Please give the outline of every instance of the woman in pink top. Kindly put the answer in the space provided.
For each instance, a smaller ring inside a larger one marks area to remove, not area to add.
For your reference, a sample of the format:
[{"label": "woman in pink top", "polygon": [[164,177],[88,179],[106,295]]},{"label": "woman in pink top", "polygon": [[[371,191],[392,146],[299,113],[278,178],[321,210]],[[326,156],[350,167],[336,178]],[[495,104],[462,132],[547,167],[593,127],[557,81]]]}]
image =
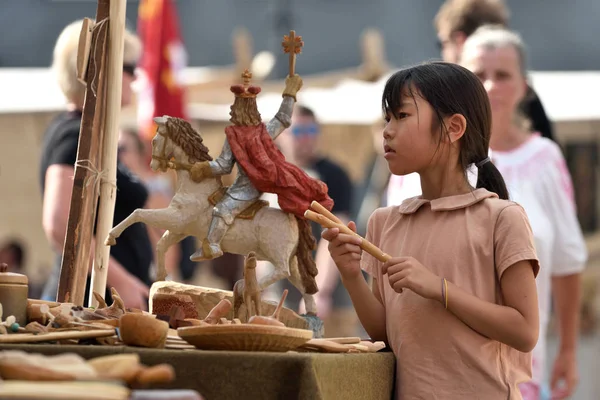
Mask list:
[{"label": "woman in pink top", "polygon": [[[536,347],[533,352],[533,380],[521,387],[523,396],[528,400],[538,400],[546,379],[551,385],[553,398],[558,399],[569,397],[576,387],[578,378],[576,359],[581,291],[580,277],[587,259],[587,249],[577,218],[570,175],[560,148],[550,140],[530,131],[527,123],[517,110],[527,91],[525,53],[524,45],[517,34],[502,28],[489,26],[481,28],[468,38],[463,48],[462,64],[478,76],[486,89],[491,105],[493,120],[490,144],[493,160],[505,179],[511,198],[523,206],[531,223],[541,270],[537,280],[540,314],[540,336]],[[558,318],[560,341],[559,351],[548,380],[544,371],[546,364],[546,334],[551,308],[551,292],[554,296],[556,313]]]},{"label": "woman in pink top", "polygon": [[[531,351],[538,340],[539,320],[535,278],[539,269],[530,226],[524,211],[518,204],[508,201],[508,193],[501,175],[487,156],[491,130],[491,110],[484,87],[474,74],[459,65],[437,62],[420,65],[399,71],[388,80],[383,95],[383,108],[388,122],[384,130],[385,156],[391,172],[396,175],[419,174],[423,194],[404,201],[400,206],[380,208],[368,220],[367,239],[394,258],[384,264],[360,249],[360,238],[331,229],[323,231],[323,238],[330,241],[329,249],[364,327],[372,339],[387,341],[397,358],[396,399],[521,399],[518,384],[531,378]],[[476,190],[468,182],[466,171],[472,164],[479,170]],[[369,287],[361,272],[361,267],[373,277],[373,286]]]}]

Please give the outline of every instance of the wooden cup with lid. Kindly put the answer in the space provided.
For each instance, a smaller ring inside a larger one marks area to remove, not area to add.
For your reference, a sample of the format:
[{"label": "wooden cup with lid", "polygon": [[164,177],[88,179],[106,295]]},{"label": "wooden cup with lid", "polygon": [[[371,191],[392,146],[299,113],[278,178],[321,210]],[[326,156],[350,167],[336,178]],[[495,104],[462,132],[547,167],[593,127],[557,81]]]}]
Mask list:
[{"label": "wooden cup with lid", "polygon": [[21,326],[27,325],[27,309],[28,287],[28,280],[27,276],[18,273],[8,272],[8,265],[4,263],[0,263],[0,301],[3,311],[2,319],[12,315],[16,318],[16,322]]}]

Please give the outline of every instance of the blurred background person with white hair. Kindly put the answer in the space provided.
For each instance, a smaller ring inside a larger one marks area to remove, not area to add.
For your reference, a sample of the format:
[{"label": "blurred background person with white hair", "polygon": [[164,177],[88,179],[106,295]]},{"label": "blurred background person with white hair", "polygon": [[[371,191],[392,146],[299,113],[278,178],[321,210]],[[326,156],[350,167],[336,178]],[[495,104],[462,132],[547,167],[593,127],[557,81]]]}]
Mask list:
[{"label": "blurred background person with white hair", "polygon": [[533,352],[533,380],[521,386],[521,390],[525,400],[540,400],[545,380],[547,326],[550,316],[552,294],[559,323],[560,350],[554,362],[551,376],[552,398],[557,399],[568,398],[574,391],[578,381],[576,351],[579,332],[579,321],[581,302],[581,275],[587,260],[587,249],[577,217],[572,180],[560,147],[531,128],[531,123],[522,113],[519,107],[527,92],[527,70],[525,46],[518,34],[498,26],[483,26],[465,41],[460,63],[477,75],[487,91],[492,111],[492,132],[490,143],[493,161],[505,179],[511,200],[520,203],[527,213],[534,235],[537,254],[540,262],[540,272],[536,279],[540,314],[540,330],[538,342]]}]

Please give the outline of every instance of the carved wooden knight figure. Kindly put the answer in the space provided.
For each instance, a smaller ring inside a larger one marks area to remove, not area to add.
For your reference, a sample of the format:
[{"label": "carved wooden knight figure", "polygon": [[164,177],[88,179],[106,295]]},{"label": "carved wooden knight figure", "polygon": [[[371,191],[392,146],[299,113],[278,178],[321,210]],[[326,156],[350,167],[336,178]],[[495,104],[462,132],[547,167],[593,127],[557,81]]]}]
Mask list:
[{"label": "carved wooden knight figure", "polygon": [[238,163],[238,171],[234,182],[213,209],[210,227],[200,249],[189,258],[194,261],[206,260],[220,257],[223,253],[220,243],[237,216],[257,201],[263,192],[276,193],[281,210],[295,215],[304,220],[303,214],[312,200],[318,201],[330,210],[334,202],[327,196],[327,186],[322,182],[311,178],[298,167],[287,162],[273,142],[291,123],[291,116],[297,93],[302,85],[302,79],[296,74],[286,78],[282,102],[278,112],[266,125],[262,121],[257,106],[256,97],[261,91],[260,87],[250,85],[251,73],[246,70],[242,75],[244,85],[234,85],[230,89],[236,96],[230,112],[232,125],[225,129],[226,139],[220,156],[216,160],[196,163],[192,168],[192,174],[200,179],[228,174],[232,171],[234,164]]}]

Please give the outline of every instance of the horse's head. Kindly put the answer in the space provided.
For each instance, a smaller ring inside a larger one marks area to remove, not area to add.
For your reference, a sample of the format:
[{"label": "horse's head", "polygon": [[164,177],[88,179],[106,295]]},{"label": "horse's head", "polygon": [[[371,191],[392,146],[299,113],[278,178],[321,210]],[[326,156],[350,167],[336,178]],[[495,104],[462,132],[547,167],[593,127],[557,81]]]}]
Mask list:
[{"label": "horse's head", "polygon": [[208,161],[212,160],[209,154],[209,150],[203,143],[202,137],[194,130],[188,122],[182,119],[167,116],[153,118],[157,126],[155,137],[152,139],[152,160],[150,166],[153,171],[159,170],[164,171],[168,168],[170,159],[174,159],[177,163],[188,163],[193,164],[200,161]]},{"label": "horse's head", "polygon": [[152,141],[152,159],[149,167],[154,171],[160,170],[164,172],[166,171],[168,163],[174,155],[175,149],[174,143],[169,137],[168,129],[166,124],[169,117],[168,116],[156,117],[153,119],[157,126],[156,133]]}]

